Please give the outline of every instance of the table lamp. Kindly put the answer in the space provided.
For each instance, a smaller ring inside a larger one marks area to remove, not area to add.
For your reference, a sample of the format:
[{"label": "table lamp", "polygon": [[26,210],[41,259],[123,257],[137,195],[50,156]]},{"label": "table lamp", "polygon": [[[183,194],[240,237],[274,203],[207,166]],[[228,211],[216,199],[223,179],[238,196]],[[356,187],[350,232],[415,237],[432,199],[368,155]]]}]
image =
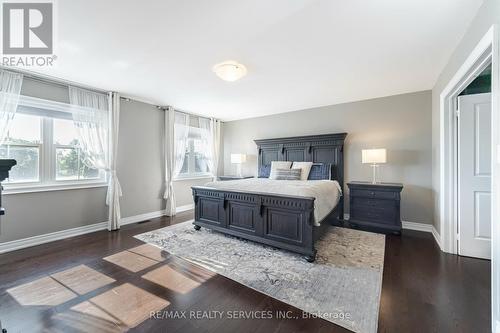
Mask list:
[{"label": "table lamp", "polygon": [[231,154],[231,162],[232,164],[236,164],[237,170],[237,175],[238,177],[242,177],[241,169],[242,165],[242,163],[246,162],[246,156],[247,155],[238,153],[239,154]]},{"label": "table lamp", "polygon": [[380,164],[386,163],[386,149],[363,149],[362,152],[362,163],[365,164],[371,164],[371,165],[373,169],[372,184],[376,184],[380,182],[377,181],[377,170]]}]

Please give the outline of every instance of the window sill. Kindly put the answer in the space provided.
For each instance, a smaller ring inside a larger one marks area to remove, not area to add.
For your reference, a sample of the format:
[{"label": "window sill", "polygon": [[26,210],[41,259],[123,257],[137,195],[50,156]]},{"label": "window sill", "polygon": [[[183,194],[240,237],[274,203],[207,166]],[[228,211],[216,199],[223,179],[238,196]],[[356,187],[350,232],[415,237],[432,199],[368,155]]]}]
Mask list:
[{"label": "window sill", "polygon": [[91,188],[106,187],[108,182],[99,181],[97,182],[74,183],[70,183],[34,185],[27,185],[29,184],[21,185],[4,185],[4,189],[2,192],[3,195],[7,195],[27,193],[45,192],[54,191],[67,190],[82,189]]},{"label": "window sill", "polygon": [[208,179],[212,179],[213,177],[213,175],[208,174],[204,174],[202,175],[191,176],[181,177],[176,178],[172,181],[176,182],[183,181],[197,180]]}]

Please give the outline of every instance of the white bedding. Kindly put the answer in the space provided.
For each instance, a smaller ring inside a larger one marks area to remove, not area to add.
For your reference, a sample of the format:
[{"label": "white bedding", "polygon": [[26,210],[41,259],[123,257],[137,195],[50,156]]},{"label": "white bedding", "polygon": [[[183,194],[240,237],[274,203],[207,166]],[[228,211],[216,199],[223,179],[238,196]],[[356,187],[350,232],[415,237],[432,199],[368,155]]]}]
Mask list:
[{"label": "white bedding", "polygon": [[314,216],[315,218],[314,225],[319,226],[319,222],[329,214],[335,207],[339,201],[341,194],[341,188],[337,181],[325,180],[277,180],[265,178],[252,178],[248,179],[225,181],[209,182],[204,186],[225,190],[230,190],[248,192],[256,192],[309,197],[315,197]]}]

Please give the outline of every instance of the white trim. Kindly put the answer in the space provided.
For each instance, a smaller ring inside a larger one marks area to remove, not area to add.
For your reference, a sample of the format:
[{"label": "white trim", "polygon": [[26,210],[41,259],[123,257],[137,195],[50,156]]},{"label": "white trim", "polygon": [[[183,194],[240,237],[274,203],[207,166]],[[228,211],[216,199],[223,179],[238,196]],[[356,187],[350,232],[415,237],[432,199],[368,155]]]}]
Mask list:
[{"label": "white trim", "polygon": [[419,231],[432,233],[433,224],[432,226],[432,224],[416,223],[417,222],[402,221],[402,225],[403,229],[405,229]]},{"label": "white trim", "polygon": [[494,25],[494,31],[492,51],[493,56],[492,65],[492,136],[493,140],[492,145],[492,208],[492,240],[491,244],[492,252],[492,263],[491,278],[492,284],[491,288],[492,310],[492,326],[496,333],[500,333],[500,223],[499,219],[500,213],[500,34],[498,25]]},{"label": "white trim", "polygon": [[[106,230],[108,226],[108,221],[64,230],[63,230],[50,233],[2,243],[0,243],[0,254],[47,243],[68,238],[98,231]],[[165,215],[165,210],[153,212],[122,218],[120,222],[120,226],[126,225],[149,220],[151,219],[160,217]],[[180,206],[175,209],[177,213],[188,211],[194,208],[194,204],[187,204],[189,205]]]},{"label": "white trim", "polygon": [[[159,211],[151,212],[137,215],[123,218],[121,218],[120,222],[120,226],[121,226],[134,223],[141,222],[156,218],[161,217],[166,215],[166,210],[161,210]],[[194,204],[187,204],[189,205],[185,205],[176,207],[176,213],[180,213],[194,209]]]},{"label": "white trim", "polygon": [[81,189],[103,187],[107,187],[107,183],[100,181],[98,182],[92,182],[70,183],[54,184],[32,185],[4,185],[4,190],[2,191],[2,195],[7,195],[27,193],[46,192],[53,191],[68,190]]},{"label": "white trim", "polygon": [[442,241],[441,237],[438,232],[434,225],[433,227],[432,225],[432,234],[436,242],[441,250],[442,252],[443,250]]},{"label": "white trim", "polygon": [[109,222],[102,222],[94,224],[68,229],[55,232],[31,237],[7,242],[0,243],[0,253],[3,253],[21,249],[54,241],[89,233],[106,229]]},{"label": "white trim", "polygon": [[500,317],[500,223],[499,219],[500,213],[499,201],[500,197],[500,160],[498,156],[500,143],[500,58],[498,25],[493,24],[440,94],[440,144],[439,167],[440,174],[439,199],[439,210],[441,245],[443,251],[454,254],[458,254],[457,237],[458,232],[457,201],[457,172],[455,135],[454,134],[456,121],[452,107],[454,98],[462,88],[472,80],[485,61],[485,55],[491,59],[492,68],[492,199],[491,226],[492,230],[491,255],[492,259],[491,282],[491,297],[492,301],[491,312],[492,324],[491,331],[499,331],[498,324]]},{"label": "white trim", "polygon": [[186,205],[176,207],[176,213],[180,213],[194,209],[194,203]]},{"label": "white trim", "polygon": [[[406,221],[402,221],[402,228],[408,230],[412,230],[431,233],[433,235],[434,239],[441,250],[442,250],[441,241],[440,237],[437,231],[434,226],[435,225],[429,224],[421,223]],[[349,214],[344,214],[344,220],[349,220]]]},{"label": "white trim", "polygon": [[[479,42],[469,56],[443,90],[440,95],[440,161],[439,165],[440,171],[439,209],[440,225],[440,235],[442,243],[443,251],[454,254],[458,253],[457,240],[458,228],[457,203],[456,190],[457,186],[456,141],[456,117],[453,109],[454,105],[453,101],[460,91],[469,84],[482,69],[482,67],[491,61],[496,62],[492,57],[495,26],[492,26]],[[496,93],[492,89],[492,94]],[[495,111],[496,110],[492,110],[492,115]]]},{"label": "white trim", "polygon": [[131,224],[139,222],[145,221],[156,218],[161,217],[165,215],[165,210],[160,210],[162,211],[158,211],[147,213],[141,214],[133,216],[121,218],[120,221],[120,226]]}]

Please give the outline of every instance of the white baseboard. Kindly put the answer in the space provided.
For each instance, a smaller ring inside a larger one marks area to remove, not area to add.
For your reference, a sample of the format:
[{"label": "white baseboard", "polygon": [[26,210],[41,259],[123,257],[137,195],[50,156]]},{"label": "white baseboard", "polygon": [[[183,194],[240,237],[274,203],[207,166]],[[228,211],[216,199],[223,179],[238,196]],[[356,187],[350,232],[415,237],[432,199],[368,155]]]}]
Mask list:
[{"label": "white baseboard", "polygon": [[[419,231],[424,232],[428,232],[432,234],[436,242],[441,250],[442,250],[441,242],[441,238],[439,234],[435,228],[434,225],[429,224],[419,223],[407,221],[402,221],[402,227],[403,229]],[[349,214],[344,214],[344,220],[349,220]]]},{"label": "white baseboard", "polygon": [[442,251],[444,252],[442,245],[441,237],[435,227],[433,225],[432,230],[432,234],[436,242],[441,250]]},{"label": "white baseboard", "polygon": [[190,204],[177,207],[176,209],[176,213],[179,213],[194,209],[194,203]]},{"label": "white baseboard", "polygon": [[25,248],[46,243],[67,238],[85,234],[106,229],[108,225],[108,222],[102,222],[100,223],[93,224],[75,228],[68,229],[46,234],[31,237],[7,242],[0,243],[0,253],[3,253]]},{"label": "white baseboard", "polygon": [[147,213],[137,215],[123,218],[120,219],[120,226],[131,224],[156,218],[160,217],[165,215],[165,210],[160,210],[162,211],[158,211]]},{"label": "white baseboard", "polygon": [[[4,253],[55,241],[98,231],[105,230],[108,225],[108,221],[98,223],[64,230],[55,232],[7,242],[0,243],[0,253]],[[121,226],[160,217],[165,215],[165,210],[157,211],[123,218],[119,221]],[[185,205],[177,207],[176,212],[179,213],[194,209],[194,204]]]},{"label": "white baseboard", "polygon": [[433,225],[429,224],[419,223],[406,221],[402,221],[402,225],[403,229],[405,229],[419,231],[432,233],[432,231]]}]

